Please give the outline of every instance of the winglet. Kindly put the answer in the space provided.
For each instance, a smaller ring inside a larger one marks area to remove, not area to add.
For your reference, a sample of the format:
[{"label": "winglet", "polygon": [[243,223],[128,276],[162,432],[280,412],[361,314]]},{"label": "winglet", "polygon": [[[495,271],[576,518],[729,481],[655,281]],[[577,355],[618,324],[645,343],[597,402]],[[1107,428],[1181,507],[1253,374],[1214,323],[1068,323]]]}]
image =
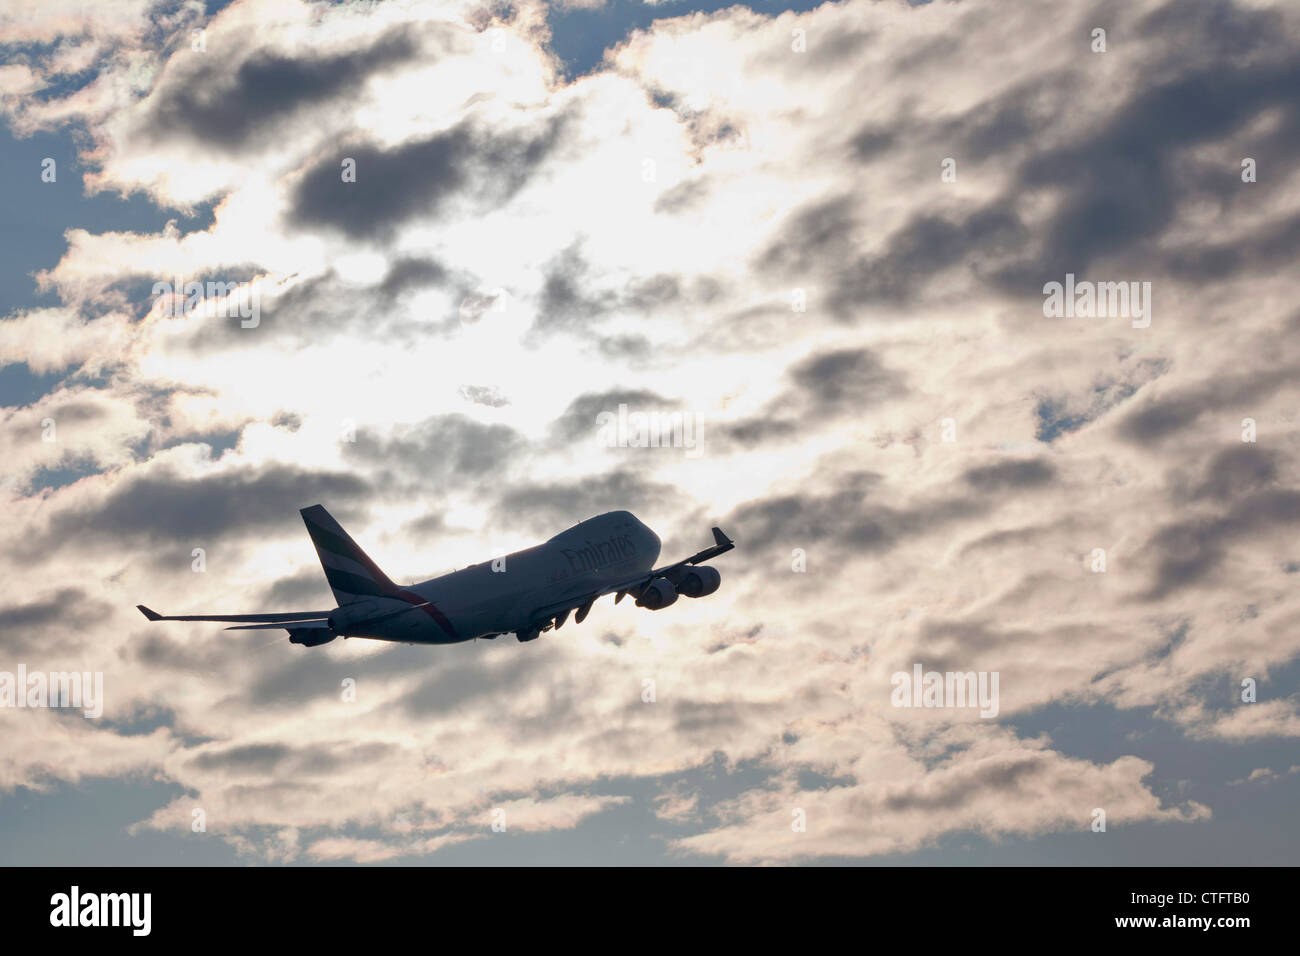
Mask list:
[{"label": "winglet", "polygon": [[734,544],[735,543],[723,533],[720,528],[715,526],[711,529],[716,543],[720,547]]},{"label": "winglet", "polygon": [[137,605],[137,607],[148,620],[153,621],[161,620],[163,616],[143,605]]}]

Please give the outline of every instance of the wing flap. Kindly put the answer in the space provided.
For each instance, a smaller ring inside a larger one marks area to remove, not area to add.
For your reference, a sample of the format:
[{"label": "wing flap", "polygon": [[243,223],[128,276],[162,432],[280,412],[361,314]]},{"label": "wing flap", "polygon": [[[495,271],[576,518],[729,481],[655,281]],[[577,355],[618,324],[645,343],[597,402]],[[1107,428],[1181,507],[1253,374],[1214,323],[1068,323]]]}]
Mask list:
[{"label": "wing flap", "polygon": [[224,629],[230,630],[259,629],[313,630],[329,630],[328,619],[321,619],[298,622],[286,621],[268,623],[235,625]]}]

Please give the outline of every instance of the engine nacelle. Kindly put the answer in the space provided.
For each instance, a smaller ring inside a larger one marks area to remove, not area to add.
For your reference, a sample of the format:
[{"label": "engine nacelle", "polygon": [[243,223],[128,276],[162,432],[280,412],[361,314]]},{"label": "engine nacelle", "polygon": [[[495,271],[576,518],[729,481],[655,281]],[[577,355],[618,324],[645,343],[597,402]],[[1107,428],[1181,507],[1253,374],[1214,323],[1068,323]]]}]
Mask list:
[{"label": "engine nacelle", "polygon": [[334,640],[338,635],[332,630],[324,628],[287,628],[291,643],[311,647],[319,646]]},{"label": "engine nacelle", "polygon": [[700,566],[691,568],[679,577],[676,583],[676,588],[679,593],[690,598],[698,598],[713,594],[720,586],[720,573],[714,568],[710,566]]},{"label": "engine nacelle", "polygon": [[666,578],[660,577],[654,579],[645,587],[637,601],[637,605],[653,610],[661,609],[672,604],[677,600],[678,592],[671,582]]}]

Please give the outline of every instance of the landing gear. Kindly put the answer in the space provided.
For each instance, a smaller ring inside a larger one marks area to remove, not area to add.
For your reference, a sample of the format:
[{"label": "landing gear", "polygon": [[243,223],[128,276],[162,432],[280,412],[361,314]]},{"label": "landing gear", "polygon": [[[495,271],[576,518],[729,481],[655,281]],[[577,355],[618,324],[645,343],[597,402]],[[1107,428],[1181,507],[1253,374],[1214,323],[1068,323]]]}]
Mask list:
[{"label": "landing gear", "polygon": [[516,633],[517,642],[526,642],[534,640],[540,635],[541,631],[538,627],[531,627]]}]

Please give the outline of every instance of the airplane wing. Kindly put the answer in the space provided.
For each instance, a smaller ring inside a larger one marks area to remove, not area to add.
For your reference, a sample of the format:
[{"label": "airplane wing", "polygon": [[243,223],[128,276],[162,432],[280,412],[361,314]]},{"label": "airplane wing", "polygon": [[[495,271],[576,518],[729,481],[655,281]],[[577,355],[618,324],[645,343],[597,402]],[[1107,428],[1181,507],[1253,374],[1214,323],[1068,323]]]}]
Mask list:
[{"label": "airplane wing", "polygon": [[234,625],[224,629],[228,630],[265,629],[312,630],[329,629],[328,620],[310,620],[298,622],[286,621],[252,624]]},{"label": "airplane wing", "polygon": [[626,594],[637,594],[654,579],[668,575],[688,565],[695,565],[724,553],[734,548],[734,542],[715,526],[712,531],[716,544],[680,561],[643,573],[610,586],[568,599],[563,602],[539,608],[533,612],[533,620],[536,625],[555,617],[557,630],[565,621],[569,613],[576,609],[580,611],[574,621],[581,623],[594,600],[607,594],[617,593],[615,604]]},{"label": "airplane wing", "polygon": [[326,620],[311,620],[299,622],[287,621],[230,626],[226,630],[236,630],[255,629],[259,630],[274,629],[283,629],[288,632],[290,643],[311,647],[319,646],[333,641],[338,635]]},{"label": "airplane wing", "polygon": [[268,623],[285,622],[322,621],[329,619],[331,611],[323,611],[224,615],[193,615],[171,616],[162,615],[143,605],[136,606],[149,621],[200,621],[223,622],[264,622]]},{"label": "airplane wing", "polygon": [[636,580],[642,583],[647,583],[654,578],[664,576],[687,565],[695,565],[726,552],[734,548],[734,542],[723,533],[720,528],[715,526],[711,529],[715,540],[715,546],[705,549],[686,559],[651,571]]}]

